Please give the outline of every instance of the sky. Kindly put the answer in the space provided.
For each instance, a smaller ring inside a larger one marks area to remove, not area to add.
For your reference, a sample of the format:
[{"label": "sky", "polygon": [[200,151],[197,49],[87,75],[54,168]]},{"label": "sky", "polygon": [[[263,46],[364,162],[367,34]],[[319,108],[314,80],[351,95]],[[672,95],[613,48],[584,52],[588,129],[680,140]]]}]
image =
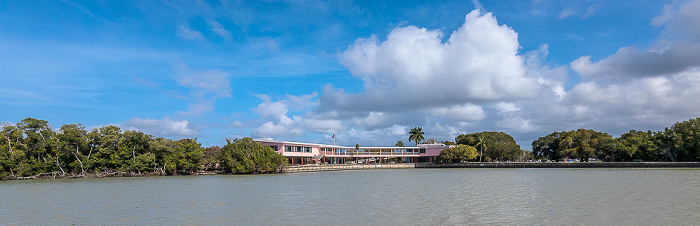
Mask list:
[{"label": "sky", "polygon": [[662,130],[671,124],[700,116],[700,18],[700,0],[688,1],[561,1],[543,0],[521,1],[343,1],[289,0],[249,1],[219,0],[181,1],[97,1],[55,0],[21,1],[0,1],[0,121],[15,123],[27,117],[47,120],[55,130],[66,124],[81,123],[88,129],[111,125],[173,139],[196,138],[205,146],[224,145],[226,138],[252,137],[305,142],[391,146],[400,140],[408,145],[408,130],[422,126],[426,138],[452,141],[460,134],[488,131],[502,131],[512,135],[524,149],[529,149],[532,141],[555,131],[567,131],[582,128],[606,132],[616,137],[630,130]]}]

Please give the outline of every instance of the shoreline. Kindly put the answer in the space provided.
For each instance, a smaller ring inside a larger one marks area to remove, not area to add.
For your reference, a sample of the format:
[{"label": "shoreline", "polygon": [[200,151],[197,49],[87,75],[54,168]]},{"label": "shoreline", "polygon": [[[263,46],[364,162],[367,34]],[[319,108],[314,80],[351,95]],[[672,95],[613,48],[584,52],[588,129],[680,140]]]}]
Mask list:
[{"label": "shoreline", "polygon": [[469,162],[467,163],[446,163],[442,164],[432,163],[416,163],[415,168],[700,168],[700,162],[557,162],[543,163],[531,162],[509,163],[479,162]]},{"label": "shoreline", "polygon": [[[282,170],[281,174],[330,171],[365,170],[428,168],[700,168],[700,162],[573,162],[527,163],[520,162],[516,163],[474,162],[462,163],[449,163],[439,164],[431,162],[426,162],[422,163],[406,163],[384,164],[355,164],[351,165],[341,164],[315,165],[291,166]],[[202,171],[189,174],[168,175],[160,173],[141,173],[123,172],[93,173],[81,175],[60,175],[56,172],[43,173],[25,177],[6,178],[0,181],[23,180],[71,179],[94,178],[131,177],[181,176],[218,175],[237,175],[230,173],[226,173],[215,171]]]}]

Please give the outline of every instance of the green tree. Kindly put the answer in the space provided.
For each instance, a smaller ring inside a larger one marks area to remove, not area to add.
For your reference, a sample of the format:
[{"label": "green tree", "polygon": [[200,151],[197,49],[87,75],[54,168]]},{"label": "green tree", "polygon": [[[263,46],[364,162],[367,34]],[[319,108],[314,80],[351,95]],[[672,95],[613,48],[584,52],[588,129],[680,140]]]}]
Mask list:
[{"label": "green tree", "polygon": [[221,160],[225,170],[238,174],[279,172],[287,165],[287,158],[276,152],[270,147],[264,146],[258,142],[255,142],[252,138],[246,137],[246,138],[233,140],[227,139],[227,144],[221,148]]},{"label": "green tree", "polygon": [[55,132],[51,130],[48,121],[36,119],[28,117],[17,123],[17,128],[21,131],[24,136],[20,140],[19,144],[25,148],[27,160],[22,161],[23,175],[28,175],[37,174],[43,172],[49,172],[61,169],[62,174],[65,174],[56,158],[55,153],[51,153],[52,150],[49,148],[50,142],[55,136]]},{"label": "green tree", "polygon": [[403,142],[399,140],[395,145],[397,147],[405,147],[404,143]]},{"label": "green tree", "polygon": [[436,162],[441,163],[458,163],[464,161],[468,161],[476,158],[478,154],[475,147],[470,146],[461,144],[456,147],[448,148],[440,152],[439,156],[436,158]]},{"label": "green tree", "polygon": [[665,128],[664,130],[657,133],[657,138],[656,139],[660,148],[660,154],[664,156],[671,161],[700,161],[700,118],[690,119],[691,120],[676,123],[670,127]]},{"label": "green tree", "polygon": [[449,141],[445,140],[447,141],[443,141],[439,142],[449,146],[450,145],[457,145],[456,143],[452,141]]},{"label": "green tree", "polygon": [[483,150],[488,148],[487,143],[486,145],[486,140],[484,139],[484,135],[480,135],[477,135],[475,140],[476,142],[476,146],[479,147],[479,152],[480,150],[479,157],[479,162],[482,162],[483,154]]},{"label": "green tree", "polygon": [[486,161],[499,160],[513,160],[517,159],[521,156],[520,147],[513,138],[513,137],[503,132],[478,132],[480,133],[465,134],[459,135],[455,140],[457,144],[463,144],[481,148],[483,147],[482,160]]},{"label": "green tree", "polygon": [[546,156],[551,159],[573,158],[577,158],[583,161],[588,161],[589,158],[605,158],[609,161],[614,161],[616,149],[615,146],[616,143],[611,136],[606,133],[599,132],[587,129],[578,129],[578,130],[555,132],[544,137],[541,137],[537,140],[533,141],[533,152],[539,156]]},{"label": "green tree", "polygon": [[69,124],[67,125],[63,125],[60,129],[60,133],[58,136],[59,141],[64,145],[60,146],[63,148],[62,153],[69,159],[64,159],[74,173],[79,167],[81,175],[86,174],[86,167],[83,161],[86,160],[85,152],[88,148],[88,141],[87,132],[82,124]]},{"label": "green tree", "polygon": [[173,153],[175,145],[171,139],[161,138],[163,137],[158,137],[149,141],[149,146],[150,150],[155,156],[156,161],[154,165],[154,170],[161,173],[166,174],[165,167],[167,165],[166,161],[166,157]]},{"label": "green tree", "polygon": [[557,132],[553,132],[532,142],[533,154],[538,158],[552,159],[556,159],[557,157],[558,144],[557,139],[559,139],[562,133]]},{"label": "green tree", "polygon": [[424,140],[425,140],[424,135],[423,137],[424,133],[422,130],[422,127],[416,127],[412,129],[411,129],[409,133],[409,143],[410,141],[414,141],[416,142],[416,146],[419,146],[419,143]]},{"label": "green tree", "polygon": [[177,174],[178,170],[191,174],[200,169],[201,167],[200,163],[204,155],[204,149],[201,144],[197,142],[195,137],[195,139],[182,139],[174,142],[174,150],[169,155],[165,156],[165,167],[166,171],[170,173]]},{"label": "green tree", "polygon": [[658,147],[654,140],[654,133],[651,131],[644,132],[642,131],[631,130],[628,132],[623,134],[618,138],[615,139],[616,143],[616,152],[619,159],[623,161],[631,161],[636,159],[640,159],[646,161],[653,161],[657,160],[658,156]]},{"label": "green tree", "polygon": [[213,146],[211,147],[207,147],[204,152],[204,155],[202,160],[202,164],[205,168],[203,170],[207,171],[211,169],[215,168],[216,164],[219,163],[219,159],[221,154],[221,148],[218,146]]}]

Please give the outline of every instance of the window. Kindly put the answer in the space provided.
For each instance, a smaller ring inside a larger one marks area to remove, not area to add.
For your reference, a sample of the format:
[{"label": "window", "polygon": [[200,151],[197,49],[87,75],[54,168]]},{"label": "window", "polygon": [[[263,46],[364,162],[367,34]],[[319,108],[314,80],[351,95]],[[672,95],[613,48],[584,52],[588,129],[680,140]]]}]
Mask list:
[{"label": "window", "polygon": [[301,151],[302,147],[298,146],[296,146],[294,148],[296,153],[297,152],[302,152],[302,149]]},{"label": "window", "polygon": [[285,152],[292,152],[295,150],[291,149],[294,147],[290,146],[285,146]]},{"label": "window", "polygon": [[274,148],[273,149],[276,153],[278,150],[278,146],[276,145],[272,145],[268,147]]},{"label": "window", "polygon": [[420,148],[419,153],[426,153],[426,149],[421,149]]},{"label": "window", "polygon": [[312,151],[312,148],[310,147],[303,147],[304,151],[304,152],[309,153],[313,152]]}]

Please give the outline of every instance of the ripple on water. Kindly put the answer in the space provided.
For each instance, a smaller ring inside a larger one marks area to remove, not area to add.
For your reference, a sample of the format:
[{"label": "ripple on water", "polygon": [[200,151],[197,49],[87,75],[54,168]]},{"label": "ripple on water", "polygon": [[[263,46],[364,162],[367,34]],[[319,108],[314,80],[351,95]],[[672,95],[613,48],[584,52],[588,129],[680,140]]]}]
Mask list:
[{"label": "ripple on water", "polygon": [[696,169],[403,169],[399,170],[368,170],[272,175],[115,178],[69,180],[13,181],[0,182],[0,221],[4,224],[162,224],[170,223],[197,224],[273,225],[412,225],[505,224],[532,225],[549,224],[562,225],[640,224],[663,225],[696,224],[700,219],[700,172]]}]

